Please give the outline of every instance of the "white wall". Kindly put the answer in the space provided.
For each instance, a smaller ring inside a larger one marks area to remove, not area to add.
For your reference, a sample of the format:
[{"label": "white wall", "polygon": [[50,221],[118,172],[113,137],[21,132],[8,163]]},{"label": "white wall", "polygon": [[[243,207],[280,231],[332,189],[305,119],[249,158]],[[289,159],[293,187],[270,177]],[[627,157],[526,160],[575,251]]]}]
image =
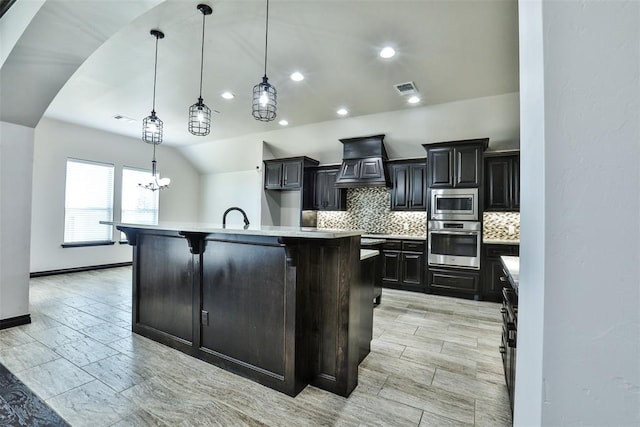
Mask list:
[{"label": "white wall", "polygon": [[8,319],[28,314],[29,307],[29,262],[32,165],[34,142],[34,129],[4,122],[0,122],[0,319]]},{"label": "white wall", "polygon": [[[199,221],[214,224],[221,224],[223,214],[228,207],[239,207],[245,211],[251,224],[260,224],[260,204],[262,188],[262,169],[254,169],[254,170],[206,175],[202,177],[202,208]],[[232,226],[244,225],[243,218],[239,212],[233,211],[227,215],[227,225]]]},{"label": "white wall", "polygon": [[521,274],[515,420],[516,425],[640,425],[640,76],[640,2],[592,2],[520,1],[520,29],[522,128]]},{"label": "white wall", "polygon": [[[150,169],[153,147],[139,140],[49,119],[42,119],[35,130],[35,146],[33,168],[33,211],[31,225],[31,272],[37,272],[131,261],[131,248],[127,245],[100,246],[75,248],[64,248],[60,246],[63,239],[66,161],[69,157],[115,164],[114,220],[119,220],[122,166]],[[159,220],[193,222],[198,220],[199,211],[200,181],[199,174],[181,154],[171,147],[162,145],[157,148],[158,167],[161,177],[171,177],[171,187],[160,192],[160,203]]]}]

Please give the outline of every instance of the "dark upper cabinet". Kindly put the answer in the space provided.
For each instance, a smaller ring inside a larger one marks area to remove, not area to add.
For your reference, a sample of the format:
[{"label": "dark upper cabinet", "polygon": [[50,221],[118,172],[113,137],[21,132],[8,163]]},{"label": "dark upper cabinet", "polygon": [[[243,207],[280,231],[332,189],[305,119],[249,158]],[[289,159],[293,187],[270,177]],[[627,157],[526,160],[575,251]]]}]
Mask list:
[{"label": "dark upper cabinet", "polygon": [[400,211],[426,211],[427,207],[427,179],[426,175],[427,171],[425,160],[423,159],[418,161],[389,163],[390,174],[392,183],[391,196],[391,210]]},{"label": "dark upper cabinet", "polygon": [[485,211],[519,211],[519,155],[500,155],[502,156],[488,157],[485,160]]},{"label": "dark upper cabinet", "polygon": [[346,190],[335,187],[335,183],[340,170],[338,166],[327,168],[317,168],[314,172],[313,205],[313,210],[346,210]]},{"label": "dark upper cabinet", "polygon": [[264,161],[265,167],[264,188],[268,190],[296,190],[301,189],[305,180],[305,176],[310,174],[310,168],[318,165],[318,161],[305,157],[295,157],[293,158],[277,159]]},{"label": "dark upper cabinet", "polygon": [[488,144],[488,138],[458,141],[452,141],[434,144],[422,144],[427,151],[428,183],[429,188],[474,188],[482,186],[482,179],[483,153]]}]

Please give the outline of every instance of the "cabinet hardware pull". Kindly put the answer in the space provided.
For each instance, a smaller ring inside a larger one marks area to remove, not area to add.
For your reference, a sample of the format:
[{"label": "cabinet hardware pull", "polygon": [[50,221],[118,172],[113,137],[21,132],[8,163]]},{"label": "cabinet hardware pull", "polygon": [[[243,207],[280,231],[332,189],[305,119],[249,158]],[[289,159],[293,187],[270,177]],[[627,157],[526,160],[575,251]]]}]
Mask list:
[{"label": "cabinet hardware pull", "polygon": [[500,275],[499,279],[501,282],[505,282],[507,281],[505,277],[501,276]]},{"label": "cabinet hardware pull", "polygon": [[506,350],[505,346],[501,345],[499,348],[499,352],[503,354],[507,353],[506,352]]}]

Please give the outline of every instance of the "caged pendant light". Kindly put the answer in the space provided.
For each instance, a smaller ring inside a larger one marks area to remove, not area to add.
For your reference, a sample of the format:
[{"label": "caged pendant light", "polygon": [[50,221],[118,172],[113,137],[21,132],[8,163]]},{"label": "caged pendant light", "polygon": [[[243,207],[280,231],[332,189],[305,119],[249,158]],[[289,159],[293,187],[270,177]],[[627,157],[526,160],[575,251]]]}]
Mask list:
[{"label": "caged pendant light", "polygon": [[151,29],[150,34],[156,38],[155,54],[154,73],[153,95],[153,99],[151,115],[143,119],[142,140],[151,144],[157,145],[162,143],[163,135],[163,123],[156,114],[155,107],[156,82],[157,72],[158,44],[158,40],[164,38],[164,33],[159,30]]},{"label": "caged pendant light", "polygon": [[211,123],[211,111],[209,107],[204,104],[202,96],[203,65],[204,51],[205,27],[205,16],[212,14],[212,8],[205,4],[198,4],[197,9],[203,14],[202,33],[200,78],[200,89],[199,96],[196,103],[189,108],[189,117],[188,128],[190,133],[197,136],[205,136],[210,133]]},{"label": "caged pendant light", "polygon": [[270,84],[266,73],[267,61],[268,35],[269,0],[267,0],[266,15],[265,46],[264,75],[261,82],[253,87],[252,110],[253,117],[257,120],[266,122],[274,120],[276,118],[277,96],[277,91],[275,87]]}]

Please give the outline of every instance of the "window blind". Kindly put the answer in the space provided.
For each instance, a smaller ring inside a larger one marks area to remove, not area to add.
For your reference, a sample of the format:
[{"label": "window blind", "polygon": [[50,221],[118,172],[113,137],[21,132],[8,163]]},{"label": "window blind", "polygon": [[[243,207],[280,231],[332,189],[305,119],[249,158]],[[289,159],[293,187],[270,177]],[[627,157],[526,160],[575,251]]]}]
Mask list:
[{"label": "window blind", "polygon": [[64,243],[96,242],[111,241],[113,227],[108,225],[101,225],[99,221],[113,221],[114,168],[113,164],[108,164],[75,159],[67,159],[66,172],[65,205]]}]

